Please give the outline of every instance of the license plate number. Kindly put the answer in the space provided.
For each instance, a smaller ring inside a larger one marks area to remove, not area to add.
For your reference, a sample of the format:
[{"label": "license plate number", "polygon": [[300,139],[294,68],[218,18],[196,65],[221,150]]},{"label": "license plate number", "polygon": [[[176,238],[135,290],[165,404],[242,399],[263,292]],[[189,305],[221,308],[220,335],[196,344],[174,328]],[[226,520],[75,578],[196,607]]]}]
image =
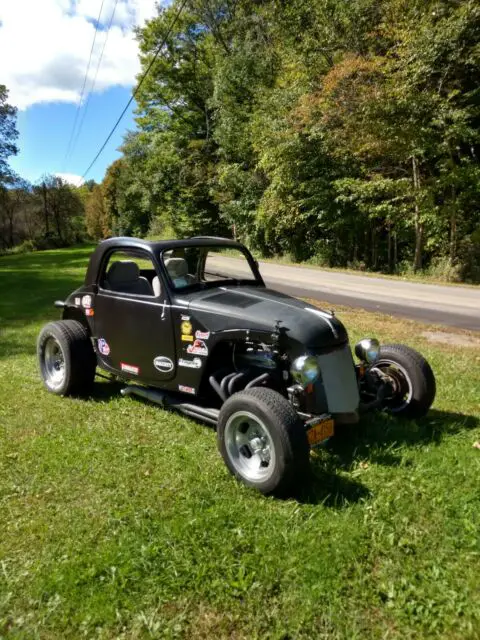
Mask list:
[{"label": "license plate number", "polygon": [[313,426],[307,431],[307,436],[310,446],[316,445],[333,436],[334,434],[334,420],[331,418],[324,420]]}]

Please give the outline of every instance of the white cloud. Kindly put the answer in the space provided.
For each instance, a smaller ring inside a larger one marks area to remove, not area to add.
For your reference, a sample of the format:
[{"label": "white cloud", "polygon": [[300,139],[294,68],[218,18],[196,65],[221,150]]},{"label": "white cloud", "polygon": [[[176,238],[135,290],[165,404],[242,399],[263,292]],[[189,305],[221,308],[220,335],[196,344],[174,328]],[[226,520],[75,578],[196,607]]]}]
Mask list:
[{"label": "white cloud", "polygon": [[[36,103],[57,102],[78,102],[91,47],[101,0],[0,0],[0,80],[9,90],[9,101],[23,110]],[[155,0],[118,0],[115,16],[97,79],[95,91],[101,91],[113,86],[132,86],[139,70],[138,47],[132,32],[134,25],[141,25],[156,14]],[[105,0],[87,82],[88,90],[95,74],[115,0]]]},{"label": "white cloud", "polygon": [[85,180],[80,176],[75,174],[67,173],[55,173],[54,175],[62,179],[66,182],[74,186],[78,187],[84,184]]}]

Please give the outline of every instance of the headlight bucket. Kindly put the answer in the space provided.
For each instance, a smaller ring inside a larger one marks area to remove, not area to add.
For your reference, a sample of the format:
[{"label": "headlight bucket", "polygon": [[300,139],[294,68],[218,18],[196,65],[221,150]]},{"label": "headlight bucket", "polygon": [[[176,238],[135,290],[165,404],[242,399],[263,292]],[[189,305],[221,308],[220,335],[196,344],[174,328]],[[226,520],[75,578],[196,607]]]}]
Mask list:
[{"label": "headlight bucket", "polygon": [[355,345],[355,354],[360,360],[369,364],[372,364],[378,359],[380,350],[380,345],[378,340],[374,338],[364,338]]},{"label": "headlight bucket", "polygon": [[291,367],[290,372],[295,382],[305,388],[310,384],[314,383],[320,377],[320,369],[316,356],[304,355],[295,359]]}]

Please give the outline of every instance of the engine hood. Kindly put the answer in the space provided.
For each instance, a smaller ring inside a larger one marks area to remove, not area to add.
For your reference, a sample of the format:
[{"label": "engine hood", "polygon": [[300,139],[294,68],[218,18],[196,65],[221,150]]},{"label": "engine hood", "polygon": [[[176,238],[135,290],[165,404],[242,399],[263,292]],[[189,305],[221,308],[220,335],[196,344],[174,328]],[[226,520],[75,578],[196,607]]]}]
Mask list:
[{"label": "engine hood", "polygon": [[305,302],[268,288],[243,286],[227,286],[189,294],[183,298],[183,302],[187,302],[190,314],[204,325],[206,329],[214,333],[242,329],[273,332],[277,320],[281,322],[280,327],[284,330],[288,339],[300,344],[302,348],[319,349],[345,344],[348,339],[347,333],[342,323],[333,315]]}]

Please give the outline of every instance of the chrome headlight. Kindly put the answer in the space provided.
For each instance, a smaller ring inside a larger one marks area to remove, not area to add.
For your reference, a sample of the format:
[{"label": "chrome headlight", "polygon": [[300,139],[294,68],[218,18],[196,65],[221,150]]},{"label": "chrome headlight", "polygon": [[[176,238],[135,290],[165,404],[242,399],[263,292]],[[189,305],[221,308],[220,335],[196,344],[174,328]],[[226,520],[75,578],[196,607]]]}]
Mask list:
[{"label": "chrome headlight", "polygon": [[316,381],[320,375],[320,368],[316,357],[308,355],[297,357],[292,364],[290,372],[295,381],[303,387],[306,387]]},{"label": "chrome headlight", "polygon": [[355,353],[358,358],[362,361],[372,364],[378,359],[380,350],[380,345],[378,340],[374,338],[366,338],[358,342],[355,346]]}]

